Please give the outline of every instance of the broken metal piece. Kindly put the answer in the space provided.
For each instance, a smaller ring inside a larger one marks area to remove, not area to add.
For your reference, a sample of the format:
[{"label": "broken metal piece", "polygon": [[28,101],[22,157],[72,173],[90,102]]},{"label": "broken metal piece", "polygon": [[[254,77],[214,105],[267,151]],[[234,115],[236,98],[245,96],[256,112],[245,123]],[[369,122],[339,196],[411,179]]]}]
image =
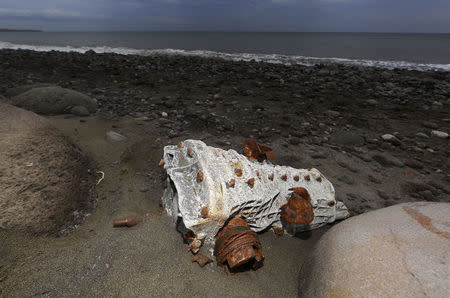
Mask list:
[{"label": "broken metal piece", "polygon": [[[233,217],[242,217],[253,231],[258,232],[271,227],[282,227],[287,232],[293,234],[284,226],[280,218],[281,207],[287,204],[292,192],[291,188],[303,187],[308,192],[314,216],[312,221],[307,224],[295,224],[295,232],[310,230],[349,216],[347,209],[341,201],[331,206],[327,203],[335,200],[335,194],[333,186],[317,169],[298,169],[282,166],[275,166],[267,161],[259,162],[248,158],[232,150],[223,150],[219,148],[211,147],[198,140],[185,140],[181,148],[176,145],[164,147],[165,169],[167,173],[166,186],[162,199],[168,215],[172,217],[174,225],[181,222],[186,229],[192,231],[199,242],[194,245],[195,250],[199,244],[213,245],[215,241],[215,236],[228,220]],[[191,159],[186,154],[186,150],[190,146],[195,153]],[[197,175],[200,171],[204,174],[202,183],[197,183]],[[201,210],[208,205],[208,216],[204,219]],[[285,180],[281,179],[284,174],[288,177],[299,176],[299,182],[291,178]],[[253,187],[248,186],[253,182]],[[317,181],[320,176],[321,182]]]},{"label": "broken metal piece", "polygon": [[311,223],[314,218],[314,214],[310,196],[308,192],[305,188],[302,187],[292,188],[293,191],[288,201],[285,205],[281,206],[281,212],[280,214],[282,219],[290,223],[307,225]]},{"label": "broken metal piece", "polygon": [[143,216],[139,215],[135,215],[137,216],[131,216],[124,218],[117,219],[113,221],[113,227],[124,227],[122,226],[132,227],[136,225],[142,221]]},{"label": "broken metal piece", "polygon": [[256,233],[252,231],[246,221],[239,217],[235,217],[230,220],[217,235],[214,251],[214,255],[216,256],[218,265],[224,266],[227,264],[231,271],[238,268],[245,264],[249,264],[254,269],[261,267],[264,259],[261,248],[261,244]]},{"label": "broken metal piece", "polygon": [[270,147],[265,146],[258,143],[253,139],[247,139],[244,141],[244,145],[243,154],[247,157],[252,160],[257,160],[261,162],[265,160],[273,160],[275,159],[275,155],[273,151]]},{"label": "broken metal piece", "polygon": [[195,254],[191,260],[193,262],[197,262],[201,268],[208,264],[212,262],[213,262],[213,260],[206,256],[200,253]]}]

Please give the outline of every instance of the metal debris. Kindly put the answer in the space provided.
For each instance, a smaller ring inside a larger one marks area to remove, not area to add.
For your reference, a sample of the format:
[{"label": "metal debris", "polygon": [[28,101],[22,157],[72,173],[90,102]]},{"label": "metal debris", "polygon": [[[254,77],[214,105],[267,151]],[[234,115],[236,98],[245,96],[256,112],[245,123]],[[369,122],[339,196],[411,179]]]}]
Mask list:
[{"label": "metal debris", "polygon": [[[247,140],[244,149],[246,156],[240,154],[233,150],[226,151],[219,148],[210,147],[198,140],[186,140],[177,145],[164,147],[164,167],[168,174],[162,200],[167,213],[172,217],[174,224],[182,223],[187,230],[191,230],[196,237],[191,246],[195,252],[203,243],[213,246],[219,231],[230,218],[241,217],[255,233],[271,227],[281,234],[281,229],[292,234],[296,232],[310,230],[349,216],[347,209],[342,202],[330,203],[335,201],[335,192],[332,184],[316,169],[299,169],[271,164],[268,160],[275,156],[269,148]],[[283,213],[286,218],[294,218],[295,229],[288,228],[282,223]],[[304,189],[309,196],[309,200],[294,190],[298,188]],[[291,214],[293,210],[300,210],[301,220]],[[290,200],[292,191],[296,197]]]},{"label": "metal debris", "polygon": [[131,216],[124,218],[117,219],[113,221],[113,227],[124,227],[122,226],[132,227],[136,225],[142,221],[143,216],[141,215],[137,215],[135,216]]},{"label": "metal debris", "polygon": [[248,263],[253,269],[261,268],[264,258],[262,253],[261,244],[256,233],[252,231],[246,221],[238,217],[230,219],[216,237],[216,241],[214,251],[214,255],[216,256],[218,265],[225,266],[226,263],[231,270],[236,269]]},{"label": "metal debris", "polygon": [[200,253],[197,254],[192,257],[191,261],[193,262],[197,262],[198,263],[200,267],[204,267],[206,265],[212,262],[214,262],[210,258]]}]

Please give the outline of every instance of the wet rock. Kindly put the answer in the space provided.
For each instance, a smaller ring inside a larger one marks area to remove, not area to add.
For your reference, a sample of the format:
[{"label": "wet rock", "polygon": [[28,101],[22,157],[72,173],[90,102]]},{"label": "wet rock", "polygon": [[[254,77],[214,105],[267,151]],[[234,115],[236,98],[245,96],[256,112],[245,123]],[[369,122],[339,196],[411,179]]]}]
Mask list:
[{"label": "wet rock", "polygon": [[292,139],[291,137],[289,141],[290,143],[290,144],[294,145],[298,145],[301,141],[301,139],[297,137],[292,137]]},{"label": "wet rock", "polygon": [[442,131],[436,130],[432,130],[431,133],[431,135],[439,138],[443,138],[444,139],[449,137],[448,133]]},{"label": "wet rock", "polygon": [[71,114],[78,116],[89,116],[90,114],[87,108],[83,106],[76,106],[71,109]]},{"label": "wet rock", "polygon": [[415,160],[410,159],[406,161],[405,160],[405,165],[414,169],[423,169],[424,165],[420,162]]},{"label": "wet rock", "polygon": [[395,136],[391,134],[385,134],[380,137],[383,139],[383,140],[388,142],[396,146],[402,145],[401,144],[401,143],[399,139]]},{"label": "wet rock", "polygon": [[422,124],[422,126],[428,128],[433,129],[437,129],[438,127],[438,125],[436,123],[428,121],[423,121]]},{"label": "wet rock", "polygon": [[377,162],[381,165],[387,167],[402,167],[405,165],[400,160],[390,155],[386,154],[383,154],[379,153],[381,154],[376,154],[372,155],[372,159]]},{"label": "wet rock", "polygon": [[352,132],[346,131],[341,131],[334,133],[330,138],[330,142],[335,144],[349,146],[363,146],[365,142],[364,138],[363,137]]},{"label": "wet rock", "polygon": [[95,112],[97,108],[97,102],[93,99],[79,92],[59,87],[44,87],[40,88],[35,88],[12,98],[11,103],[15,105],[37,113],[46,115],[57,114],[61,114],[69,112],[72,107],[77,106],[83,106],[90,112]]},{"label": "wet rock", "polygon": [[116,132],[112,131],[108,131],[105,136],[106,140],[113,142],[120,142],[128,140],[126,139],[128,138]]},{"label": "wet rock", "polygon": [[430,137],[424,133],[419,132],[419,133],[416,134],[416,137],[422,139],[427,139]]},{"label": "wet rock", "polygon": [[311,255],[300,269],[299,296],[304,297],[329,297],[333,296],[348,297],[364,297],[371,296],[390,297],[394,296],[407,297],[411,296],[442,297],[448,296],[449,287],[448,276],[450,276],[449,253],[450,226],[445,224],[450,213],[450,203],[440,203],[418,202],[397,205],[381,209],[350,218],[334,226],[320,239]]},{"label": "wet rock", "polygon": [[17,87],[11,88],[6,91],[7,96],[11,98],[35,88],[50,87],[55,85],[44,83],[38,83],[36,84],[32,84],[24,85]]}]

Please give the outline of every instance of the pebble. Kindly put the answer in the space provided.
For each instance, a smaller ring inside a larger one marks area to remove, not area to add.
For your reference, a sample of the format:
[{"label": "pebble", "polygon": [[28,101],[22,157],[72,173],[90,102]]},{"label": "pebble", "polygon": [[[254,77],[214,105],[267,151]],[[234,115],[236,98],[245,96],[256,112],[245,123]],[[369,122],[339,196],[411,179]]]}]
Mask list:
[{"label": "pebble", "polygon": [[416,134],[417,139],[418,138],[427,139],[430,137],[424,133],[420,132]]},{"label": "pebble", "polygon": [[146,187],[141,187],[139,190],[139,191],[144,193],[149,191],[150,190]]},{"label": "pebble", "polygon": [[291,142],[289,143],[293,145],[297,145],[301,142],[300,138],[296,137],[291,137],[293,138],[290,138],[289,142]]},{"label": "pebble", "polygon": [[402,167],[404,166],[403,162],[392,156],[390,156],[386,154],[374,154],[373,156],[372,154],[372,159],[377,162],[381,165],[387,167],[391,167],[393,166],[398,167]]},{"label": "pebble", "polygon": [[106,140],[116,142],[126,141],[127,139],[128,138],[116,132],[112,131],[108,131],[105,136]]},{"label": "pebble", "polygon": [[411,168],[416,169],[423,169],[424,165],[420,162],[415,160],[407,160],[406,162],[405,160],[405,165]]},{"label": "pebble", "polygon": [[435,136],[439,138],[448,138],[449,134],[448,136],[448,133],[442,131],[436,130],[432,130],[431,133],[432,136]]},{"label": "pebble", "polygon": [[401,144],[400,140],[395,136],[391,134],[385,134],[380,137],[383,139],[383,140],[388,142],[392,144],[397,146]]},{"label": "pebble", "polygon": [[161,116],[164,117],[168,117],[168,113],[166,112],[161,112]]}]

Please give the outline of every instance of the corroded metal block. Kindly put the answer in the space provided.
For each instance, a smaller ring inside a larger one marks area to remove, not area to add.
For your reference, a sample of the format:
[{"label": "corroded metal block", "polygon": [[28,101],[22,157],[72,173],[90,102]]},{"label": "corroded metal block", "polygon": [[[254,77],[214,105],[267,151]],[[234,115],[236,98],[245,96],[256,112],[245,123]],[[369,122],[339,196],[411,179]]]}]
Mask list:
[{"label": "corroded metal block", "polygon": [[[249,158],[233,150],[226,151],[219,148],[207,146],[204,142],[197,140],[187,140],[174,146],[165,146],[164,151],[164,167],[168,174],[166,187],[162,198],[166,211],[173,219],[174,223],[182,221],[187,229],[191,230],[198,240],[204,240],[210,244],[214,244],[216,234],[229,218],[240,217],[244,219],[253,231],[258,232],[271,227],[278,229],[284,228],[288,232],[310,230],[349,216],[347,209],[342,202],[335,202],[335,192],[332,184],[316,169],[295,169],[291,167],[274,165],[266,160],[260,162]],[[303,220],[297,218],[291,214],[298,207],[294,207],[288,210],[286,206],[311,206],[314,214]],[[298,196],[297,201],[288,202],[293,192],[302,187],[307,195]],[[293,223],[289,223],[279,217],[282,210],[289,213],[283,219],[296,218]],[[291,225],[290,229],[286,229],[286,225]]]}]

